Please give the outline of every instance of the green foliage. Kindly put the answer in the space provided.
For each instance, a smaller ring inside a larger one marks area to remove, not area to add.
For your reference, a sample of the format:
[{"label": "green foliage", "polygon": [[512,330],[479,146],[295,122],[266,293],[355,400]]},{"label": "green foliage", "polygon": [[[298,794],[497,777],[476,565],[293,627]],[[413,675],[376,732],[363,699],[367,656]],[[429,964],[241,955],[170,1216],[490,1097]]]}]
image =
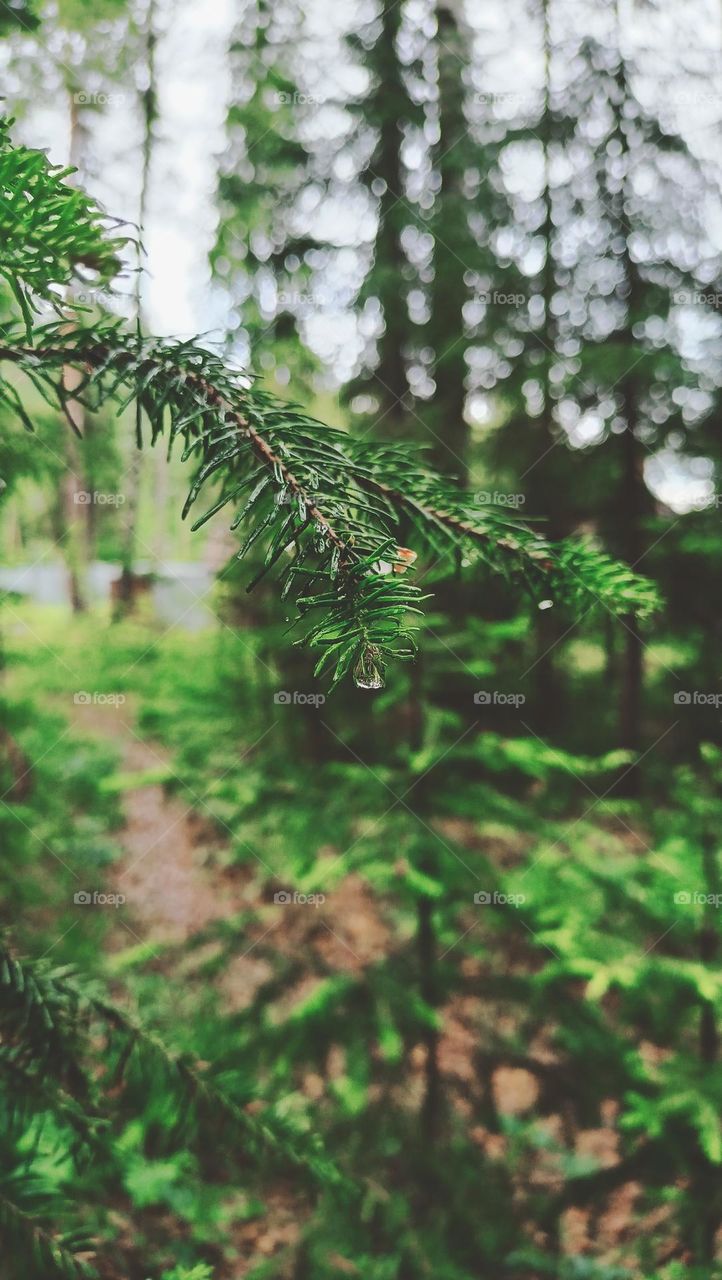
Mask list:
[{"label": "green foliage", "polygon": [[[303,300],[313,285],[313,274],[304,260],[316,242],[312,231],[298,231],[298,209],[305,193],[312,193],[311,145],[303,139],[304,99],[293,76],[293,64],[297,55],[298,29],[304,22],[303,8],[294,1],[280,8],[263,0],[252,0],[239,14],[230,42],[229,59],[232,88],[226,126],[227,148],[219,167],[217,199],[220,220],[211,259],[217,281],[227,290],[232,309],[228,335],[240,348],[247,367],[290,368],[296,377],[317,365],[308,348],[298,340],[299,316],[305,309]],[[269,280],[275,285],[273,302],[269,297]]]},{"label": "green foliage", "polygon": [[212,1280],[212,1270],[204,1264],[200,1264],[190,1268],[182,1266],[175,1267],[170,1271],[163,1272],[162,1280]]},{"label": "green foliage", "polygon": [[[347,708],[273,707],[278,723],[259,744],[283,672],[263,668],[264,632],[158,635],[137,622],[107,631],[94,618],[80,619],[52,642],[61,660],[35,681],[59,695],[73,651],[88,653],[87,683],[121,689],[141,700],[143,729],[173,747],[173,785],[215,828],[230,882],[244,885],[244,907],[169,950],[165,964],[183,966],[183,983],[170,985],[152,952],[137,944],[112,971],[135,988],[149,1018],[172,1028],[173,1054],[142,1034],[124,1069],[126,1086],[115,1149],[118,1176],[138,1213],[162,1209],[204,1242],[209,1221],[224,1225],[215,1201],[189,1199],[211,1117],[200,1097],[202,1126],[182,1118],[196,1086],[173,1065],[199,1058],[214,1065],[194,1074],[215,1091],[214,1168],[233,1178],[226,1147],[257,1140],[232,1108],[253,1096],[275,1141],[284,1134],[308,1158],[308,1132],[317,1132],[362,1191],[367,1226],[359,1231],[359,1202],[343,1195],[298,1210],[302,1240],[254,1268],[267,1277],[307,1259],[315,1274],[335,1280],[340,1258],[383,1280],[404,1265],[422,1277],[424,1257],[444,1279],[477,1275],[480,1258],[527,1275],[574,1275],[575,1263],[528,1239],[529,1223],[543,1235],[571,1207],[601,1213],[610,1194],[608,1166],[562,1139],[552,1120],[563,1113],[575,1133],[607,1127],[610,1099],[616,1108],[617,1176],[642,1185],[639,1215],[667,1212],[671,1230],[690,1243],[700,1224],[695,1202],[712,1197],[719,1150],[718,1069],[697,1056],[702,1009],[720,1007],[717,972],[697,958],[706,907],[700,902],[674,903],[675,893],[707,889],[709,835],[718,829],[719,751],[706,749],[704,775],[680,769],[657,812],[604,794],[629,757],[613,751],[597,758],[515,733],[477,728],[445,759],[445,747],[464,731],[462,713],[429,709],[425,743],[414,752],[394,730],[409,697],[403,679],[374,702],[373,729],[351,724]],[[435,1186],[407,1099],[419,1095],[418,1048],[430,1030],[447,1037],[460,1018],[470,1037],[474,1073],[455,1077],[455,1054],[445,1075],[444,1186],[433,1193],[444,1211],[430,1216],[424,1197]],[[417,973],[417,916],[422,903],[431,901],[438,947],[435,1004],[420,992]],[[512,1117],[493,1101],[495,1072],[528,1072],[539,1088],[534,1107]],[[230,979],[249,947],[260,974],[242,1007],[225,1014],[207,994]],[[320,715],[338,736],[325,759],[310,758],[303,717]],[[275,906],[271,896],[280,887],[327,895],[320,908]],[[491,1161],[466,1134],[473,1124],[504,1145],[505,1156]],[[429,644],[425,672],[430,691],[450,658]],[[519,906],[476,905],[478,891],[525,895]],[[630,1224],[643,1275],[655,1275],[635,1217]],[[31,622],[41,654],[53,620],[36,616]],[[276,1158],[305,1182],[312,1171],[294,1163],[281,1145]],[[500,624],[496,643],[518,643],[522,629]],[[614,1265],[589,1257],[588,1275],[614,1274]],[[477,1210],[480,1178],[493,1213]],[[320,1098],[306,1094],[308,1078],[324,1082]],[[120,1045],[135,1024],[120,1014]],[[375,1199],[379,1178],[392,1192]],[[535,1182],[551,1165],[553,1182]]]},{"label": "green foliage", "polygon": [[[3,922],[20,917],[0,959],[0,1236],[19,1280],[82,1271],[181,1280],[367,1277],[371,1280],[718,1280],[721,1201],[719,904],[720,751],[713,705],[674,705],[671,688],[716,689],[720,632],[709,585],[718,564],[712,511],[675,523],[645,488],[644,449],[670,446],[712,466],[719,329],[684,342],[673,292],[715,269],[680,203],[703,205],[699,173],[685,149],[635,98],[636,73],[611,42],[563,36],[585,75],[562,85],[550,5],[532,5],[547,83],[520,124],[475,91],[494,73],[476,14],[382,3],[364,11],[353,39],[359,99],[298,107],[293,39],[308,30],[296,6],[257,2],[234,31],[232,101],[214,268],[233,292],[233,321],[270,368],[308,369],[296,305],[278,296],[327,273],[338,247],[306,235],[325,178],[334,199],[363,198],[364,241],[353,254],[361,372],[340,391],[356,418],[374,401],[390,444],[322,425],[307,409],[283,403],[197,342],[158,341],[62,307],[59,293],[74,272],[110,279],[121,242],[98,267],[57,235],[37,275],[24,236],[58,172],[42,167],[7,229],[16,318],[3,332],[4,404],[58,454],[75,405],[106,414],[78,449],[84,479],[117,473],[108,413],[194,469],[185,510],[198,530],[227,507],[255,595],[247,604],[237,567],[223,572],[218,630],[193,634],[7,605],[7,734],[0,742]],[[116,853],[111,827],[162,790],[193,828],[191,885],[213,886],[215,908],[190,938],[169,937],[133,902],[124,920],[73,927],[71,872],[106,866]],[[60,713],[79,660],[87,687],[125,691],[142,732],[173,754],[147,770],[69,732]],[[33,467],[30,438],[9,430],[0,449],[1,467],[57,490],[63,464]],[[634,703],[644,676],[643,733],[618,738],[612,696]],[[27,487],[12,495],[15,547],[38,529]],[[327,703],[291,698],[315,679],[304,645],[337,692]],[[67,0],[59,21],[83,36],[92,5]],[[440,477],[411,439],[432,437],[438,470],[469,476],[468,489]],[[515,491],[508,506],[490,504],[488,467]],[[670,610],[636,634],[660,603],[639,562],[662,582]],[[104,231],[100,211],[75,205],[86,240]],[[338,132],[317,150],[312,127],[331,115]],[[384,667],[395,657],[414,657],[382,691]],[[52,301],[61,323],[27,326]],[[602,447],[575,445],[595,422]],[[91,15],[111,18],[123,7],[110,0]],[[623,793],[634,767],[642,798]]]},{"label": "green foliage", "polygon": [[[89,985],[82,984],[65,968],[52,968],[46,961],[19,961],[4,941],[0,947],[0,1029],[2,1033],[2,1073],[12,1090],[2,1095],[13,1124],[19,1116],[51,1116],[56,1127],[74,1132],[74,1154],[108,1141],[116,1108],[103,1096],[91,1065],[101,1037],[104,1044],[99,1055],[114,1091],[123,1081],[131,1093],[142,1086],[147,1096],[159,1082],[166,1100],[165,1141],[192,1150],[199,1144],[221,1145],[242,1163],[261,1160],[270,1151],[328,1185],[341,1184],[340,1176],[318,1151],[318,1143],[306,1143],[294,1128],[249,1116],[224,1087],[204,1077],[191,1061],[168,1050],[163,1043]],[[7,1195],[1,1202],[0,1226],[22,1254],[60,1275],[82,1274],[82,1264],[61,1239],[49,1234]],[[172,1159],[126,1164],[125,1185],[138,1206],[159,1202],[183,1171],[187,1161]],[[118,1155],[128,1150],[128,1130],[116,1140]]]},{"label": "green foliage", "polygon": [[[38,327],[28,348],[19,347],[9,331],[0,358],[15,364],[50,403],[73,421],[70,405],[83,403],[93,412],[114,398],[122,408],[135,402],[137,442],[141,444],[143,414],[149,419],[153,444],[167,428],[170,449],[178,438],[199,467],[183,511],[186,515],[206,481],[221,479],[221,494],[195,527],[229,503],[240,505],[233,527],[245,521],[249,530],[240,555],[262,539],[266,554],[257,581],[277,566],[284,598],[290,596],[304,622],[303,642],[322,650],[316,672],[332,668],[334,685],[351,672],[360,687],[379,688],[388,661],[414,655],[413,636],[407,615],[417,613],[422,593],[405,579],[408,557],[398,543],[401,522],[408,523],[422,549],[479,556],[492,570],[505,572],[539,594],[544,587],[560,598],[593,596],[621,611],[647,612],[657,601],[653,590],[644,580],[588,548],[554,547],[515,521],[491,513],[396,447],[357,442],[255,388],[197,343],[147,341],[114,325],[83,326],[63,323]],[[14,166],[32,162],[39,188],[28,201],[26,218],[42,216],[46,199],[60,204],[59,229],[41,272],[25,250],[28,226],[19,220],[9,226],[9,277],[21,305],[30,338],[29,298],[67,280],[73,263],[93,257],[96,270],[112,270],[117,261],[111,241],[101,255],[98,211],[86,203],[78,210],[72,192],[38,160],[5,144],[6,186],[24,190]],[[15,386],[3,380],[5,398],[32,427]],[[79,386],[69,387],[63,373],[70,365],[82,374]],[[81,234],[78,249],[68,247],[72,214]]]},{"label": "green foliage", "polygon": [[[0,273],[12,289],[23,316],[27,334],[30,339],[39,299],[58,308],[63,301],[61,288],[74,280],[108,283],[117,275],[121,265],[119,255],[126,238],[108,235],[109,221],[97,205],[81,190],[67,182],[73,170],[50,164],[43,152],[12,145],[10,138],[11,121],[0,118],[0,189],[3,193],[0,208]],[[22,413],[20,402],[3,381],[1,392]]]},{"label": "green foliage", "polygon": [[6,6],[0,13],[0,34],[6,35],[16,29],[26,32],[31,32],[37,29],[40,22],[37,12],[37,7],[33,0],[16,0],[12,7]]},{"label": "green foliage", "polygon": [[518,522],[475,503],[470,496],[415,462],[399,447],[362,442],[321,424],[227,371],[219,359],[195,343],[143,342],[115,327],[70,330],[55,325],[37,330],[35,347],[23,349],[8,343],[0,354],[23,371],[49,402],[65,408],[71,396],[60,375],[69,364],[85,370],[80,386],[73,388],[72,399],[95,411],[110,398],[118,397],[121,409],[133,399],[149,420],[153,444],[167,430],[169,446],[182,439],[184,458],[197,461],[197,472],[183,511],[186,515],[205,484],[220,478],[222,491],[194,528],[231,503],[238,507],[232,528],[244,521],[249,529],[240,556],[261,539],[266,551],[256,582],[276,567],[283,598],[291,596],[303,621],[303,642],[323,650],[316,671],[333,667],[335,684],[351,671],[361,687],[379,687],[387,661],[414,653],[408,613],[417,613],[422,592],[405,580],[406,559],[397,542],[402,519],[410,528],[420,552],[450,555],[461,550],[540,597],[547,590],[558,600],[587,605],[598,599],[608,608],[646,613],[656,605],[656,594],[649,582],[582,543],[553,545]]}]

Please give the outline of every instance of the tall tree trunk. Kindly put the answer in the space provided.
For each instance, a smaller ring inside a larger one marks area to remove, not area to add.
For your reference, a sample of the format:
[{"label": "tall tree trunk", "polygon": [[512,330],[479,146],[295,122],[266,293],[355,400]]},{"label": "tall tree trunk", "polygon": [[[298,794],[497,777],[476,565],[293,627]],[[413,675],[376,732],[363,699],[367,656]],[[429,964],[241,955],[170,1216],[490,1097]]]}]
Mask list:
[{"label": "tall tree trunk", "polygon": [[[644,478],[644,464],[643,449],[637,437],[639,390],[633,367],[621,381],[622,411],[625,427],[619,438],[619,448],[621,454],[618,521],[621,554],[633,568],[642,557],[642,522],[647,504],[647,493]],[[625,629],[622,668],[620,719],[620,742],[622,747],[636,753],[640,750],[643,673],[643,642],[638,620],[632,613],[623,619]],[[632,330],[638,294],[638,275],[627,248],[623,257],[629,284],[629,303],[627,339],[628,361],[634,362]],[[638,772],[635,766],[626,776],[627,790],[636,791],[638,784]]]},{"label": "tall tree trunk", "polygon": [[[90,543],[90,532],[93,526],[89,513],[94,501],[94,493],[86,488],[87,482],[82,475],[84,464],[79,441],[68,425],[65,435],[65,467],[60,482],[60,542],[67,570],[70,601],[73,613],[83,613],[88,606],[87,578],[91,558]],[[65,401],[68,415],[79,430],[83,429],[85,418],[83,406],[71,396]],[[74,367],[66,366],[63,371],[63,385],[69,393],[78,385],[81,375]]]},{"label": "tall tree trunk", "polygon": [[[118,582],[114,615],[116,619],[126,616],[133,606],[135,580],[133,567],[137,542],[137,529],[144,461],[140,438],[136,440],[129,466],[124,477],[125,495],[121,559],[121,574]],[[145,85],[140,96],[143,119],[142,163],[139,200],[139,225],[141,242],[145,231],[154,143],[154,128],[157,115],[157,98],[155,78],[155,61],[157,38],[155,26],[155,0],[148,0],[144,18]],[[143,326],[142,273],[140,259],[137,265],[135,292],[136,321],[140,332]],[[164,477],[167,469],[165,459],[161,456]]]},{"label": "tall tree trunk", "polygon": [[[60,500],[58,512],[62,529],[60,542],[68,574],[70,602],[74,613],[83,612],[87,607],[87,577],[93,551],[94,517],[92,510],[95,495],[92,489],[88,489],[87,477],[84,473],[84,460],[77,436],[68,428],[65,433],[65,468],[60,483]],[[69,128],[69,165],[81,169],[85,142],[85,131],[80,115],[73,85],[68,87]],[[82,435],[87,428],[84,406],[70,395],[66,402],[67,413],[78,432]],[[81,374],[71,365],[63,369],[63,385],[70,394],[81,383]]]},{"label": "tall tree trunk", "polygon": [[[641,557],[641,519],[643,514],[645,490],[641,448],[635,436],[635,408],[633,390],[624,388],[625,414],[627,425],[621,437],[622,457],[622,470],[620,524],[624,540],[624,557],[633,567]],[[643,678],[643,642],[638,620],[632,613],[624,618],[625,633],[620,715],[620,739],[622,747],[637,753],[641,745],[641,713]],[[627,777],[636,777],[636,768]]]},{"label": "tall tree trunk", "polygon": [[[631,253],[627,220],[627,198],[630,150],[627,132],[623,124],[624,106],[629,99],[626,63],[622,52],[620,11],[618,0],[616,14],[619,56],[615,137],[619,145],[621,161],[625,168],[619,189],[610,194],[610,206],[615,217],[617,234],[623,249],[621,260],[626,288],[626,323],[622,346],[628,366],[619,381],[621,410],[624,428],[619,437],[620,463],[620,479],[616,520],[621,554],[633,568],[637,565],[643,553],[642,521],[650,503],[644,479],[644,454],[638,437],[640,406],[640,394],[634,333],[641,291],[639,272]],[[620,744],[626,749],[637,753],[640,748],[643,681],[643,643],[638,620],[633,614],[622,619],[626,628],[621,691],[620,722]],[[639,788],[639,770],[635,766],[624,775],[624,790],[630,795]]]},{"label": "tall tree trunk", "polygon": [[408,316],[403,284],[406,259],[401,242],[401,230],[406,217],[404,173],[401,160],[402,122],[408,108],[408,100],[397,48],[397,42],[404,8],[395,0],[384,0],[381,17],[382,31],[376,50],[378,76],[384,99],[380,106],[379,138],[373,173],[385,185],[379,203],[379,226],[375,250],[377,259],[383,266],[384,275],[379,282],[379,298],[383,314],[384,329],[378,341],[378,361],[373,380],[373,388],[380,402],[379,425],[385,433],[398,431],[408,416],[404,401],[409,391],[405,367],[404,344],[408,327]]},{"label": "tall tree trunk", "polygon": [[437,6],[438,42],[439,140],[437,150],[439,187],[432,227],[434,238],[434,278],[431,294],[432,317],[430,328],[434,353],[433,377],[437,389],[426,417],[430,432],[429,446],[433,463],[442,473],[454,475],[463,486],[468,480],[469,428],[464,416],[466,403],[465,377],[467,373],[462,308],[469,291],[465,279],[466,269],[458,251],[448,242],[467,217],[468,201],[462,188],[457,150],[469,131],[464,108],[465,89],[461,69],[464,64],[464,49],[456,15],[449,0],[440,0]]},{"label": "tall tree trunk", "polygon": [[[550,152],[553,130],[551,112],[551,68],[552,52],[550,28],[549,0],[541,0],[541,6],[544,70],[544,97],[540,133],[544,156],[544,213],[543,234],[545,250],[541,284],[544,307],[544,323],[542,345],[544,407],[539,425],[539,452],[538,473],[533,466],[529,470],[529,509],[536,516],[543,516],[546,520],[545,533],[552,538],[561,537],[566,531],[559,528],[558,509],[550,504],[544,459],[556,448],[565,447],[555,440],[551,391],[551,371],[556,343],[556,331],[552,310],[552,303],[555,286],[555,274],[552,241],[554,232],[550,169]],[[544,610],[538,614],[536,627],[537,661],[535,667],[535,708],[540,732],[550,734],[559,728],[563,717],[563,684],[558,667],[558,644],[563,633],[554,610]]]}]

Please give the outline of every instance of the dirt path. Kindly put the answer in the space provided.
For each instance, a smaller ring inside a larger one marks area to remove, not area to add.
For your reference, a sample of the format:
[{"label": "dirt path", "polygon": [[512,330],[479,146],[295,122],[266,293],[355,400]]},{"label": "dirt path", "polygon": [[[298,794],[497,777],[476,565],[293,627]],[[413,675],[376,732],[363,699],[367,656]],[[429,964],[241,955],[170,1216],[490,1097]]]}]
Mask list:
[{"label": "dirt path", "polygon": [[[139,775],[139,781],[120,793],[124,822],[116,836],[123,852],[99,889],[125,894],[126,904],[119,910],[109,939],[111,948],[132,945],[132,940],[170,946],[181,944],[214,921],[232,916],[249,905],[240,882],[226,873],[213,856],[223,850],[223,842],[203,818],[201,799],[167,795],[162,782],[141,777],[165,769],[172,778],[171,756],[162,746],[141,739],[135,729],[134,703],[130,699],[120,707],[89,704],[74,707],[73,723],[81,734],[112,742],[120,748],[119,771]],[[278,952],[306,947],[319,951],[328,965],[339,972],[357,972],[382,955],[389,941],[375,906],[359,877],[351,876],[334,890],[333,926],[310,931],[307,917],[291,918],[272,940]],[[270,1256],[298,1237],[297,1207],[285,1187],[268,1192],[266,1213],[237,1227],[233,1237],[240,1256],[228,1276],[241,1280],[261,1256]],[[472,1034],[461,1001],[447,1007],[439,1050],[445,1081],[468,1084],[474,1079],[473,1056],[477,1033]],[[243,953],[233,959],[219,987],[229,1011],[242,1008],[271,971],[268,962]],[[536,1083],[526,1070],[499,1067],[493,1075],[495,1102],[502,1114],[524,1114],[535,1103]],[[629,1219],[634,1188],[614,1196],[602,1221],[602,1235],[610,1248],[616,1242]],[[612,1126],[577,1134],[578,1151],[595,1153],[603,1164],[615,1163],[616,1137]],[[589,1241],[589,1213],[574,1210],[568,1217],[572,1253],[583,1252]],[[491,1156],[501,1154],[505,1139],[476,1126],[471,1135]],[[423,1055],[420,1049],[410,1060],[420,1086]],[[309,1097],[317,1096],[312,1086],[324,1087],[319,1077],[309,1076],[306,1082]]]},{"label": "dirt path", "polygon": [[[120,922],[141,940],[167,944],[180,943],[213,921],[230,916],[241,908],[238,891],[220,869],[211,867],[209,857],[220,845],[198,813],[180,797],[166,795],[162,782],[141,783],[122,792],[121,801],[125,821],[117,836],[123,853],[112,869],[106,891],[125,894],[127,902],[120,910]],[[116,744],[121,750],[120,771],[140,775],[170,768],[171,757],[162,746],[141,740],[135,731],[133,706],[130,700],[120,707],[90,704],[74,706],[74,726],[85,735],[98,737]]]}]

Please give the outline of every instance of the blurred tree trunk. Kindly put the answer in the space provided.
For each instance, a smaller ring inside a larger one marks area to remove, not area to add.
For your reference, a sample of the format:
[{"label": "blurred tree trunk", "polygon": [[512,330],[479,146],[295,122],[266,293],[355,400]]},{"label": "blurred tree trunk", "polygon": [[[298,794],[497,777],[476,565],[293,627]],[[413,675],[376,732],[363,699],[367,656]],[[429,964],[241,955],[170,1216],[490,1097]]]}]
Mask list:
[{"label": "blurred tree trunk", "polygon": [[[141,170],[138,219],[141,242],[145,231],[154,143],[154,132],[157,115],[157,99],[155,65],[157,37],[155,26],[155,0],[148,0],[144,16],[143,38],[144,60],[144,85],[139,96],[143,119],[142,163]],[[137,437],[128,469],[124,478],[125,490],[124,516],[121,555],[121,572],[116,591],[114,614],[116,620],[126,615],[133,607],[135,578],[133,569],[137,542],[137,530],[144,461],[141,439]],[[139,331],[143,329],[142,264],[139,254],[135,290],[135,311]],[[167,471],[166,459],[160,454],[164,478]],[[156,506],[162,521],[163,503]],[[140,434],[140,415],[138,421],[138,437]]]},{"label": "blurred tree trunk", "polygon": [[406,374],[404,349],[409,322],[403,284],[406,259],[401,242],[401,231],[406,218],[404,177],[401,156],[402,135],[401,124],[408,111],[408,100],[397,50],[397,43],[404,7],[393,0],[384,0],[381,16],[382,32],[374,51],[379,91],[366,116],[378,117],[379,140],[373,166],[374,178],[383,183],[378,212],[379,219],[375,250],[378,272],[375,281],[383,315],[383,331],[378,340],[378,362],[373,377],[373,388],[380,405],[380,427],[385,432],[397,432],[408,415],[404,400],[409,390]]},{"label": "blurred tree trunk", "polygon": [[[539,474],[534,476],[532,467],[529,472],[530,508],[534,515],[546,517],[545,534],[551,538],[560,538],[568,530],[562,529],[559,514],[562,495],[557,493],[557,502],[550,504],[544,469],[544,460],[553,449],[566,447],[554,434],[553,404],[551,393],[551,372],[556,346],[556,330],[552,310],[552,304],[555,287],[555,270],[552,244],[554,231],[550,168],[550,151],[553,134],[551,95],[552,46],[549,19],[549,0],[541,0],[541,11],[544,69],[544,94],[542,120],[539,132],[544,154],[544,186],[543,193],[544,217],[542,232],[545,247],[541,286],[544,309],[542,349],[543,391],[543,410],[539,425]],[[558,668],[558,648],[563,632],[554,610],[544,610],[537,615],[536,630],[537,660],[535,670],[535,707],[540,733],[551,734],[558,730],[563,717],[564,683]]]},{"label": "blurred tree trunk", "polygon": [[[627,221],[627,198],[630,158],[629,138],[624,123],[624,108],[630,97],[626,65],[621,46],[621,19],[617,2],[618,62],[615,140],[618,144],[623,173],[617,191],[610,194],[610,209],[622,249],[621,262],[625,284],[627,314],[623,345],[627,365],[619,380],[619,399],[624,428],[619,437],[620,477],[616,523],[621,555],[634,568],[643,555],[642,524],[649,507],[649,497],[644,478],[644,450],[638,438],[640,395],[634,328],[639,317],[643,287],[630,247],[630,231]],[[641,722],[643,679],[643,643],[638,620],[633,614],[622,619],[626,630],[622,670],[620,718],[620,745],[636,754],[641,747]],[[632,795],[639,787],[639,771],[635,766],[624,774],[624,791]]]},{"label": "blurred tree trunk", "polygon": [[[93,506],[94,494],[86,489],[86,482],[82,475],[83,458],[79,440],[68,426],[65,435],[65,467],[60,482],[60,500],[58,505],[59,525],[57,532],[68,572],[70,602],[74,613],[82,613],[88,608],[87,581],[89,566],[92,558],[91,541],[93,526],[90,511]],[[71,397],[66,402],[67,412],[79,431],[86,425],[83,406]],[[78,384],[81,375],[73,368],[67,366],[63,372],[63,385],[71,392]]]},{"label": "blurred tree trunk", "polygon": [[[95,531],[94,491],[88,489],[82,448],[76,435],[69,427],[65,432],[65,467],[60,483],[60,500],[58,505],[59,539],[68,572],[70,601],[74,613],[81,613],[87,608],[87,582],[89,566],[93,557],[93,543]],[[78,105],[75,85],[71,82],[67,87],[69,118],[69,165],[81,170],[86,136]],[[79,434],[83,435],[88,428],[84,406],[71,395],[66,402],[67,414]],[[82,376],[77,369],[67,365],[63,371],[63,386],[71,393],[81,382]]]},{"label": "blurred tree trunk", "polygon": [[431,319],[429,327],[434,355],[433,373],[435,393],[426,417],[430,433],[430,453],[433,465],[443,473],[455,476],[463,486],[468,482],[470,429],[465,419],[467,365],[463,304],[468,295],[463,246],[468,234],[468,199],[462,187],[464,168],[459,148],[468,133],[468,123],[464,108],[465,82],[462,71],[466,63],[464,44],[454,8],[447,0],[440,0],[437,6],[438,123],[439,133],[436,158],[439,186],[431,225],[434,238],[434,274],[431,289]]},{"label": "blurred tree trunk", "polygon": [[[622,532],[625,558],[633,567],[641,557],[640,523],[644,505],[645,490],[641,449],[634,432],[634,392],[629,385],[624,392],[626,427],[621,438],[623,463],[622,482],[620,488],[620,513],[619,527]],[[641,714],[643,679],[643,643],[639,623],[634,614],[624,617],[625,634],[620,715],[620,740],[622,747],[638,753],[641,743]],[[636,787],[636,766],[627,775],[628,782],[634,779],[632,790]]]}]

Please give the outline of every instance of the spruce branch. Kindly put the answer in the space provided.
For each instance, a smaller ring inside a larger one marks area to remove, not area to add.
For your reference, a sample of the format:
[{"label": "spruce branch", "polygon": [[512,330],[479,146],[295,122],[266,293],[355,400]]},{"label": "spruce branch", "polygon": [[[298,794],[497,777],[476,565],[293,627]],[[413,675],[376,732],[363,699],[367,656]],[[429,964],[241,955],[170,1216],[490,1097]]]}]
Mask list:
[{"label": "spruce branch", "polygon": [[260,1162],[271,1156],[277,1164],[285,1164],[306,1172],[318,1186],[353,1195],[357,1190],[324,1155],[319,1143],[306,1141],[298,1134],[287,1132],[272,1122],[248,1113],[216,1082],[208,1078],[190,1058],[169,1049],[162,1039],[129,1014],[104,997],[92,995],[92,1006],[105,1024],[126,1037],[126,1050],[121,1055],[115,1077],[124,1075],[129,1068],[134,1054],[159,1067],[184,1104],[182,1121],[186,1137],[194,1124],[205,1137],[211,1130],[227,1148],[240,1138],[245,1157]]},{"label": "spruce branch", "polygon": [[[193,526],[195,530],[228,504],[235,508],[234,529],[244,522],[248,532],[239,557],[257,544],[266,546],[262,566],[249,589],[271,571],[277,572],[283,597],[294,600],[302,633],[299,642],[321,650],[315,673],[332,668],[334,685],[352,669],[359,685],[378,688],[389,660],[414,656],[413,619],[425,597],[405,574],[421,550],[439,557],[462,549],[467,559],[479,558],[493,571],[519,581],[539,603],[544,596],[578,607],[600,601],[616,613],[648,613],[657,603],[653,585],[588,544],[567,542],[552,544],[518,520],[485,505],[424,466],[423,458],[397,446],[361,441],[312,419],[296,406],[280,402],[198,343],[145,339],[126,332],[119,323],[100,326],[45,325],[36,331],[37,346],[8,342],[0,349],[0,361],[16,364],[48,402],[63,412],[70,395],[61,374],[70,365],[82,374],[71,398],[92,410],[113,399],[122,410],[135,399],[150,425],[152,443],[167,434],[170,448],[180,438],[185,460],[194,459],[197,469],[182,513],[185,518],[206,485],[217,486],[212,504]],[[416,545],[411,551],[398,545],[402,529],[411,525]]]},{"label": "spruce branch", "polygon": [[[163,341],[127,332],[120,323],[81,324],[77,312],[63,310],[60,290],[81,269],[90,269],[102,280],[116,275],[123,241],[109,235],[108,222],[97,205],[65,181],[69,171],[50,166],[43,154],[10,144],[7,121],[0,121],[0,187],[5,201],[0,230],[6,231],[0,266],[11,286],[23,318],[23,333],[6,329],[0,359],[21,369],[37,392],[76,428],[71,406],[84,405],[90,412],[113,400],[121,411],[134,403],[139,446],[144,415],[149,423],[152,443],[167,434],[170,449],[180,439],[185,459],[198,464],[182,515],[186,516],[206,485],[215,486],[214,502],[192,526],[195,530],[229,503],[235,510],[232,529],[245,525],[246,537],[238,556],[263,547],[262,564],[249,589],[272,571],[278,575],[282,597],[295,602],[301,642],[321,651],[314,672],[331,671],[334,685],[351,671],[361,687],[379,688],[388,661],[415,655],[414,620],[425,597],[407,574],[421,551],[479,561],[524,585],[538,604],[558,601],[585,608],[597,601],[616,614],[647,614],[657,605],[652,585],[589,544],[565,542],[555,546],[506,512],[495,511],[427,468],[421,454],[399,446],[359,440],[314,420],[293,404],[283,404],[197,342]],[[31,413],[15,382],[0,377],[0,401],[32,431]],[[35,325],[32,318],[38,298],[51,301],[64,316],[57,324]],[[411,527],[416,546],[399,547],[400,532]],[[71,367],[81,379],[70,389],[64,374]]]},{"label": "spruce branch", "polygon": [[[5,1056],[5,1065],[13,1065],[31,1075],[41,1109],[55,1102],[65,1122],[79,1129],[81,1120],[72,1099],[86,1100],[90,1093],[90,1040],[103,1035],[106,1041],[105,1063],[112,1057],[112,1037],[120,1040],[111,1083],[116,1087],[133,1065],[161,1068],[165,1082],[178,1098],[183,1127],[206,1136],[210,1133],[228,1149],[240,1138],[244,1157],[255,1161],[268,1160],[305,1170],[316,1184],[348,1190],[345,1180],[316,1144],[265,1119],[250,1115],[227,1092],[207,1076],[192,1060],[167,1048],[162,1039],[118,1007],[92,984],[82,982],[68,968],[53,969],[44,961],[21,960],[14,956],[7,940],[0,940],[0,1029],[3,1045],[16,1046],[15,1055]],[[67,1047],[72,1031],[73,1053],[70,1099],[57,1093],[68,1081]],[[83,1139],[90,1142],[101,1114],[96,1106],[81,1131]],[[96,1095],[107,1082],[105,1078],[92,1089]],[[61,1026],[65,1035],[58,1039]]]},{"label": "spruce branch", "polygon": [[0,117],[0,274],[12,290],[22,315],[27,339],[31,337],[39,299],[59,310],[73,305],[63,301],[63,286],[77,279],[108,285],[121,271],[121,253],[129,238],[112,231],[114,223],[86,193],[67,181],[74,170],[50,164],[43,151],[12,145],[10,138],[12,120]]},{"label": "spruce branch", "polygon": [[96,1107],[95,1102],[79,1101],[41,1066],[25,1064],[24,1045],[10,1046],[0,1043],[0,1078],[2,1085],[4,1115],[10,1126],[18,1119],[27,1124],[37,1117],[41,1120],[51,1114],[57,1122],[73,1133],[76,1149],[86,1149],[99,1144],[107,1123]]},{"label": "spruce branch", "polygon": [[89,1280],[97,1274],[87,1261],[87,1250],[73,1248],[71,1242],[49,1232],[31,1215],[4,1194],[0,1192],[0,1236],[15,1255],[26,1259],[32,1268],[35,1275],[54,1280]]}]

